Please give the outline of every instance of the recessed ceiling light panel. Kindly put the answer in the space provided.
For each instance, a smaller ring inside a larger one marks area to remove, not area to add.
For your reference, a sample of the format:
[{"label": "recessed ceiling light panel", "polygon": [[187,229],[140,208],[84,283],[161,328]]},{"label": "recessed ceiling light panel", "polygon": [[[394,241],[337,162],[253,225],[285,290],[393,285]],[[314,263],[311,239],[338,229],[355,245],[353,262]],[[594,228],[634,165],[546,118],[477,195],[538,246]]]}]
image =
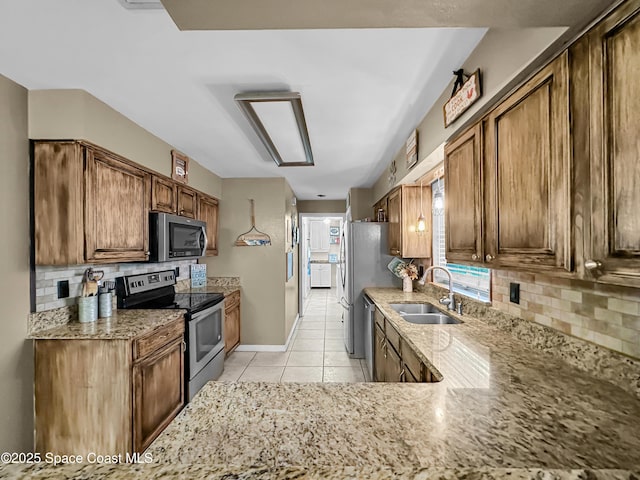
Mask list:
[{"label": "recessed ceiling light panel", "polygon": [[300,95],[298,92],[254,92],[234,95],[235,100],[271,156],[278,166],[313,166],[314,162]]}]

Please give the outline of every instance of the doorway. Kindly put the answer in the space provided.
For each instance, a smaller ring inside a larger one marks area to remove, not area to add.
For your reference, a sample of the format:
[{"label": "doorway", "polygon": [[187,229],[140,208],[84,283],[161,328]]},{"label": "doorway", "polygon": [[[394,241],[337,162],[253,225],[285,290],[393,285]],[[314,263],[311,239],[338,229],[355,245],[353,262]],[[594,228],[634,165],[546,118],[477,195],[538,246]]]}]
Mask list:
[{"label": "doorway", "polygon": [[336,213],[300,213],[299,218],[301,246],[299,268],[299,315],[303,316],[312,292],[329,291],[328,300],[338,302],[339,298],[341,283],[338,278],[339,274],[338,265],[340,254],[340,242],[345,219],[344,214]]}]

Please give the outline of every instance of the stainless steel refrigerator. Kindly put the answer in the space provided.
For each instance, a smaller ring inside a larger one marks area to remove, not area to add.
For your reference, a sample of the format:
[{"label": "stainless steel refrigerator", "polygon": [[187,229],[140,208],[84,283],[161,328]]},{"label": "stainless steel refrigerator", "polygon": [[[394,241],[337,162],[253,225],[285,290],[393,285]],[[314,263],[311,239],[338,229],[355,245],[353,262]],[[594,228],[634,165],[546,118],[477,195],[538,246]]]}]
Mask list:
[{"label": "stainless steel refrigerator", "polygon": [[365,309],[363,289],[367,287],[401,287],[401,281],[388,270],[387,266],[393,257],[388,252],[388,223],[360,222],[346,222],[342,233],[339,264],[342,293],[340,302],[344,310],[344,340],[347,353],[353,358],[365,358]]}]

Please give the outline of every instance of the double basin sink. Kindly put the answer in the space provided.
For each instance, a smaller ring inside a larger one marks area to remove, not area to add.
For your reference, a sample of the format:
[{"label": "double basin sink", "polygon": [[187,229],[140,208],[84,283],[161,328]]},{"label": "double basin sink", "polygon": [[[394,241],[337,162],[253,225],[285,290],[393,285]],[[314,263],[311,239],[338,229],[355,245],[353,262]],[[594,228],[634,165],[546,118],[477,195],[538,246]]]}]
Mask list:
[{"label": "double basin sink", "polygon": [[437,325],[452,324],[458,324],[462,322],[442,312],[432,305],[431,304],[409,303],[399,303],[397,304],[388,304],[392,309],[399,313],[402,318],[408,322],[416,324],[433,324]]}]

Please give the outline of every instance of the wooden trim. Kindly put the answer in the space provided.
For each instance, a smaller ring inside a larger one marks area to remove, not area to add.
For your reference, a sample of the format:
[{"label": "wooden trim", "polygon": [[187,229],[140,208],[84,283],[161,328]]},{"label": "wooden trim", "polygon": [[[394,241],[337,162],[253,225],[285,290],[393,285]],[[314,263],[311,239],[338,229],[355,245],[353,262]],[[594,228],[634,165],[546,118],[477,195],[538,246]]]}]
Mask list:
[{"label": "wooden trim", "polygon": [[420,185],[421,183],[427,185],[431,184],[438,179],[444,177],[445,168],[444,167],[444,161],[441,161],[433,168],[415,181],[415,184]]}]

